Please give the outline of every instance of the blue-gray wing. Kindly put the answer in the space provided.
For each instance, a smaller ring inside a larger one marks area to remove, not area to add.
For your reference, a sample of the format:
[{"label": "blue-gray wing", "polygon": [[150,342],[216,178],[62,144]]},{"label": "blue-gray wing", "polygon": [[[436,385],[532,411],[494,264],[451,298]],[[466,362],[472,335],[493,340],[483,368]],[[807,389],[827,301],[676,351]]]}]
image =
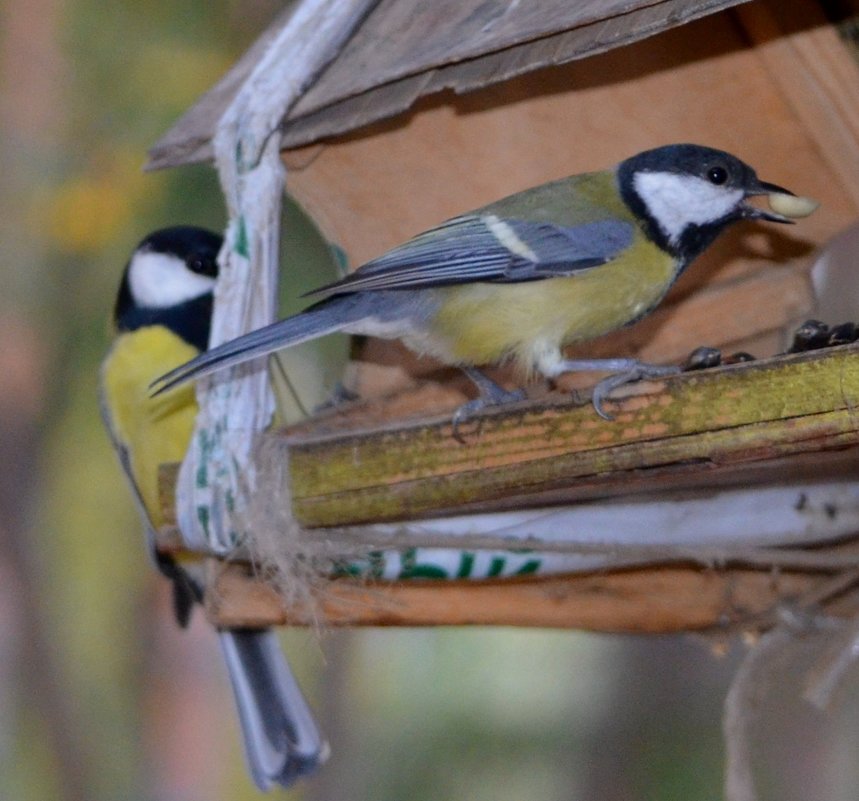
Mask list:
[{"label": "blue-gray wing", "polygon": [[407,289],[477,282],[513,283],[574,274],[606,263],[631,245],[635,233],[632,223],[619,220],[605,220],[567,227],[549,223],[500,218],[491,214],[460,216],[424,233],[362,266],[345,278],[308,294],[321,298],[360,291]]}]

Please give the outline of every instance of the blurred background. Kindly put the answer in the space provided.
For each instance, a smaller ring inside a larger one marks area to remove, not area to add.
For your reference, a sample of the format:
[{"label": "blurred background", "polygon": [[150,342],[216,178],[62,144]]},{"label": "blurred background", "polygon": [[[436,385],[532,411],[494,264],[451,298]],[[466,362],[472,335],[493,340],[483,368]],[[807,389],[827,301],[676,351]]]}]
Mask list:
[{"label": "blurred background", "polygon": [[[0,7],[0,258],[0,454],[0,799],[211,801],[260,797],[245,774],[234,713],[215,638],[199,614],[187,633],[172,625],[168,589],[148,565],[134,508],[97,413],[96,390],[99,363],[108,344],[107,320],[121,271],[135,243],[153,228],[182,222],[222,229],[224,212],[216,177],[210,166],[143,174],[145,151],[203,91],[213,84],[282,6],[272,0],[141,0],[107,3],[92,0],[6,0]],[[492,630],[370,630],[351,632],[286,632],[283,642],[331,740],[333,756],[319,777],[277,797],[316,799],[643,799],[708,801],[722,797],[721,703],[743,648],[681,639],[596,636],[570,632]],[[760,774],[775,798],[839,798],[844,787],[856,787],[854,706],[847,698],[836,721],[777,697],[761,727]],[[799,693],[786,676],[777,682],[790,700]],[[838,775],[831,788],[821,777]]]}]

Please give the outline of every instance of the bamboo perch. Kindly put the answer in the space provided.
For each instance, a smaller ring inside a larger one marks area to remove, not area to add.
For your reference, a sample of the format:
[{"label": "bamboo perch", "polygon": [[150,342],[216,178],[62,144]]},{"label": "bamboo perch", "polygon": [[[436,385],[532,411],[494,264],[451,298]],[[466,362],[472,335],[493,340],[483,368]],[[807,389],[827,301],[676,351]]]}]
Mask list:
[{"label": "bamboo perch", "polygon": [[489,509],[518,508],[659,489],[700,488],[777,478],[804,466],[818,474],[824,457],[833,457],[840,471],[857,465],[859,437],[859,347],[853,345],[685,374],[662,382],[627,387],[628,396],[607,405],[616,419],[604,422],[589,404],[552,403],[505,408],[461,427],[464,444],[453,438],[449,411],[430,422],[418,420],[361,430],[367,416],[381,414],[375,409],[314,421],[276,435],[278,445],[289,454],[294,516],[305,527],[358,524]]}]

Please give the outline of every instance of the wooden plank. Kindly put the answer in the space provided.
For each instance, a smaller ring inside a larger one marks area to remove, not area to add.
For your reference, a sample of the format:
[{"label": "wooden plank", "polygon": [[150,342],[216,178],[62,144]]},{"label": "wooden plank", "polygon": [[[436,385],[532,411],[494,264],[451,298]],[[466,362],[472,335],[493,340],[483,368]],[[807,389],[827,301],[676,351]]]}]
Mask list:
[{"label": "wooden plank", "polygon": [[[468,60],[574,29],[588,28],[590,43],[605,49],[606,27],[617,21],[613,39],[620,44],[637,36],[658,31],[733,4],[742,0],[583,0],[573,3],[562,0],[533,0],[527,3],[510,3],[503,0],[437,0],[430,4],[417,0],[382,0],[374,13],[345,47],[340,57],[322,81],[310,89],[302,103],[302,110],[313,110],[382,85],[431,69]],[[641,12],[646,12],[646,25],[639,22]]]},{"label": "wooden plank", "polygon": [[846,191],[859,204],[859,67],[849,54],[837,31],[829,22],[818,3],[795,3],[790,14],[784,14],[783,3],[770,1],[749,4],[737,9],[738,18],[750,36],[773,83],[791,106]]},{"label": "wooden plank", "polygon": [[[272,459],[289,458],[291,485],[282,495],[293,498],[293,515],[305,527],[360,524],[476,511],[520,508],[669,489],[725,486],[856,469],[859,458],[859,344],[685,374],[669,380],[625,387],[624,396],[607,403],[616,420],[600,420],[588,402],[573,403],[563,396],[502,409],[462,426],[464,444],[452,438],[449,403],[455,396],[431,386],[382,402],[352,404],[269,437]],[[172,520],[175,466],[162,470],[162,503],[166,519]],[[428,421],[425,416],[429,409],[437,414]],[[411,412],[425,417],[402,418]]]},{"label": "wooden plank", "polygon": [[[431,4],[415,0],[383,0],[326,73],[309,88],[300,104],[288,115],[288,120],[305,119],[296,129],[282,123],[288,146],[310,143],[320,137],[341,133],[406,110],[423,94],[452,86],[461,91],[476,89],[537,68],[604,51],[745,1],[741,0],[586,0],[574,3],[557,0],[533,0],[527,3],[511,3],[500,0],[437,0]],[[284,11],[233,69],[204,96],[150,149],[149,170],[210,159],[213,128],[239,86],[265,52],[265,48],[289,17]]]},{"label": "wooden plank", "polygon": [[[855,473],[859,462],[859,344],[690,374],[634,391],[616,404],[617,421],[600,421],[589,406],[554,405],[492,415],[463,445],[451,439],[448,421],[388,424],[374,431],[366,430],[367,412],[360,404],[279,435],[279,443],[289,447],[297,513],[311,500],[312,510],[348,523],[451,510],[461,512],[480,497],[484,506],[543,505],[548,484],[556,488],[555,500],[592,495],[629,494],[644,485],[633,477],[656,474],[660,486],[710,488],[719,477],[745,485],[748,469],[772,464],[781,481],[806,457],[833,456],[838,477]],[[244,565],[212,562],[207,591],[207,611],[215,625],[517,625],[649,633],[693,630],[729,625],[769,626],[777,605],[813,596],[854,564],[859,542],[795,552],[757,550],[717,569],[683,562],[571,575],[474,581],[409,581],[386,583],[341,579],[320,583],[310,604],[288,604]],[[324,495],[306,496],[302,486],[325,487]],[[812,476],[821,478],[820,461],[813,461]],[[376,411],[376,423],[384,422],[384,412]]]},{"label": "wooden plank", "polygon": [[[283,123],[283,147],[296,147],[348,132],[407,110],[420,98],[449,88],[461,95],[543,67],[554,66],[602,53],[721,10],[746,0],[710,0],[706,2],[667,0],[653,3],[605,2],[535,2],[519,4],[480,3],[475,9],[455,0],[445,9],[419,2],[412,7],[400,0],[388,0],[349,44],[325,78],[312,88]],[[431,19],[430,36],[423,35],[420,17]],[[398,43],[393,47],[378,47],[379,41]]]},{"label": "wooden plank", "polygon": [[317,593],[316,604],[286,606],[275,590],[257,579],[242,565],[218,563],[212,567],[212,576],[206,596],[207,613],[215,626],[301,625],[354,626],[494,625],[569,628],[606,632],[663,633],[750,624],[782,602],[794,602],[831,582],[831,575],[810,572],[753,570],[748,568],[712,569],[681,565],[540,578],[469,581],[413,581],[396,583],[362,583],[347,579],[328,581]]},{"label": "wooden plank", "polygon": [[742,470],[803,454],[839,451],[859,445],[859,420],[853,411],[859,403],[859,347],[844,347],[693,373],[645,386],[630,387],[627,397],[607,404],[616,417],[610,423],[597,417],[589,404],[552,403],[530,404],[504,409],[462,427],[465,445],[453,439],[449,415],[430,421],[403,422],[375,430],[361,430],[361,413],[314,421],[276,436],[275,445],[289,452],[293,512],[303,526],[341,525],[437,515],[473,508],[506,508],[544,503],[548,492],[554,501],[620,494],[647,487],[694,483],[702,488],[741,475]]}]

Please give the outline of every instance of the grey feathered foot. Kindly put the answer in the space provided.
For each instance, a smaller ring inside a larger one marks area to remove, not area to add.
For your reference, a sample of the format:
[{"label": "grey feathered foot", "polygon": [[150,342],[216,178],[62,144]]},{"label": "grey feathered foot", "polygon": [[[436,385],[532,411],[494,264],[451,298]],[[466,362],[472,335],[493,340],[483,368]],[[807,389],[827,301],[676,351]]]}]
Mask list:
[{"label": "grey feathered foot", "polygon": [[318,729],[312,714],[281,650],[275,634],[272,630],[229,629],[219,631],[220,641],[237,703],[249,769],[256,785],[263,793],[276,784],[287,788],[299,778],[316,770],[327,759],[329,748]]},{"label": "grey feathered foot", "polygon": [[525,398],[525,390],[505,390],[476,368],[461,368],[478,389],[480,393],[478,397],[459,406],[452,417],[452,434],[457,440],[462,441],[458,431],[458,427],[476,414],[488,407],[497,406],[520,401]]},{"label": "grey feathered foot", "polygon": [[592,360],[568,360],[560,363],[552,374],[558,375],[564,372],[583,371],[608,371],[614,373],[597,383],[592,392],[592,403],[596,412],[605,420],[614,420],[613,416],[603,409],[602,404],[613,390],[626,384],[641,380],[662,378],[681,373],[681,367],[649,364],[633,359],[596,359]]}]

